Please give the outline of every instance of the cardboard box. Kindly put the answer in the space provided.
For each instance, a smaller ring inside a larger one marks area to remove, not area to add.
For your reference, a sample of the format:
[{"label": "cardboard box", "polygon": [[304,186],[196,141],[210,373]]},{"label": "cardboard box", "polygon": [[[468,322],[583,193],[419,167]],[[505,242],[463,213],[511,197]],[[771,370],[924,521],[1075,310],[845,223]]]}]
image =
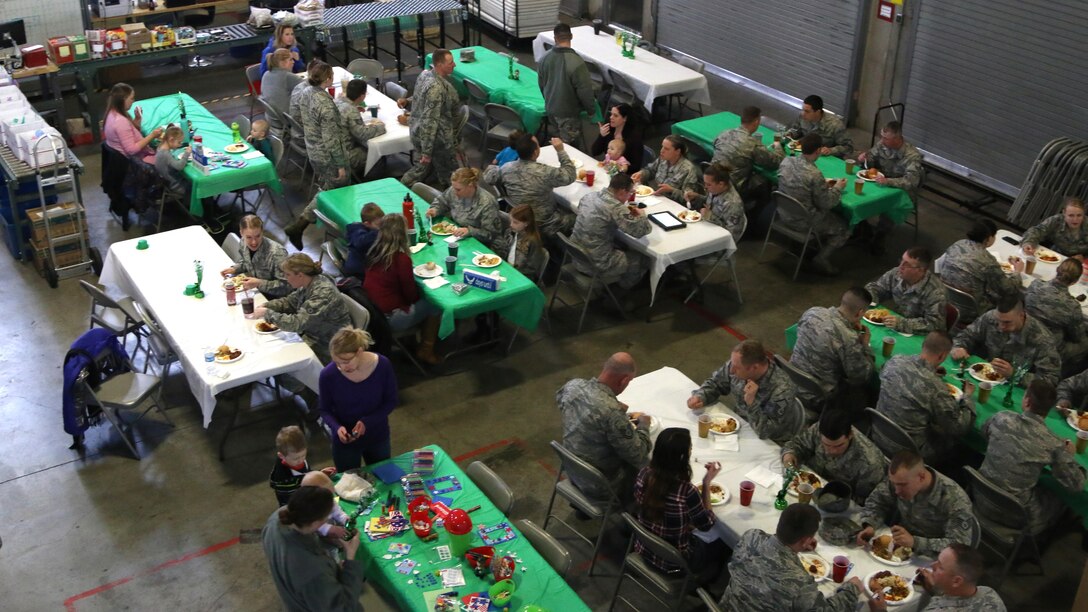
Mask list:
[{"label": "cardboard box", "polygon": [[45,66],[48,62],[48,57],[45,46],[36,44],[34,45],[24,45],[19,47],[20,54],[22,58],[24,68],[33,68]]},{"label": "cardboard box", "polygon": [[130,52],[142,51],[151,49],[151,35],[143,23],[128,23],[121,26],[124,31],[127,39],[127,47]]},{"label": "cardboard box", "polygon": [[189,26],[182,26],[174,29],[176,39],[176,43],[178,46],[187,45],[191,45],[196,43],[196,30]]},{"label": "cardboard box", "polygon": [[90,58],[95,59],[100,59],[107,56],[107,44],[108,36],[105,29],[99,29],[97,30],[85,30],[85,36],[89,48]]},{"label": "cardboard box", "polygon": [[106,31],[106,50],[108,54],[119,54],[127,52],[127,33],[121,28],[115,28]]},{"label": "cardboard box", "polygon": [[68,38],[63,36],[48,39],[48,45],[51,57],[53,58],[54,63],[58,65],[72,62],[75,58],[71,42]]},{"label": "cardboard box", "polygon": [[[83,253],[78,239],[74,239],[55,246],[54,251],[56,257],[53,263],[54,269],[78,264],[83,261]],[[43,274],[45,261],[49,258],[49,249],[47,243],[32,238],[31,243],[34,262],[39,274]],[[89,234],[84,230],[84,239],[88,248],[90,248]]]},{"label": "cardboard box", "polygon": [[[50,223],[49,231],[53,238],[58,238],[71,235],[86,229],[83,224],[81,211],[78,205],[73,202],[63,202],[46,208]],[[45,220],[41,207],[27,210],[27,217],[31,225],[32,239],[44,245],[47,239]]]},{"label": "cardboard box", "polygon": [[72,47],[73,61],[82,61],[90,59],[90,48],[87,40],[84,35],[75,35],[67,37]]},{"label": "cardboard box", "polygon": [[[47,126],[33,131],[25,131],[15,134],[16,147],[9,144],[17,157],[32,167],[46,166],[56,164],[65,160],[67,147],[59,132],[52,127]],[[58,142],[47,140],[41,144],[40,148],[36,148],[36,144],[41,137],[48,134],[58,138],[60,145],[59,149],[50,146],[50,142]]]}]

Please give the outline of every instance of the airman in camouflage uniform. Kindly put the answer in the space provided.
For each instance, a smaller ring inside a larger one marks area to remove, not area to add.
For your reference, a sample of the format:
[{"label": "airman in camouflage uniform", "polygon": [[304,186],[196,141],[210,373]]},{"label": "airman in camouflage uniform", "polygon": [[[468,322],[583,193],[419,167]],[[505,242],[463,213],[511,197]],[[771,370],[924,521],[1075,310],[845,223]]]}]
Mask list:
[{"label": "airman in camouflage uniform", "polygon": [[518,150],[520,158],[516,161],[507,163],[499,167],[491,164],[484,173],[484,180],[494,186],[504,188],[513,205],[528,205],[532,208],[539,232],[544,236],[551,237],[558,233],[568,234],[574,226],[576,215],[558,207],[553,189],[574,183],[578,172],[559,139],[552,139],[560,164],[558,168],[538,162],[540,148],[534,137],[525,134],[519,142]]},{"label": "airman in camouflage uniform", "polygon": [[[652,444],[648,432],[649,420],[643,417],[634,428],[626,415],[626,406],[616,398],[635,375],[635,362],[627,353],[617,353],[606,362],[599,377],[591,379],[574,379],[565,384],[555,395],[563,426],[563,445],[570,451],[598,469],[612,485],[621,499],[633,498],[634,476],[647,461]],[[592,487],[591,483],[580,482],[576,475],[568,474],[572,482],[587,496],[594,499],[607,499],[609,492]]]},{"label": "airman in camouflage uniform", "polygon": [[798,552],[813,550],[815,533],[803,535],[797,542],[782,542],[779,534],[786,533],[782,523],[802,514],[815,514],[806,518],[819,527],[819,514],[812,506],[793,504],[782,513],[776,535],[771,535],[759,529],[751,529],[744,533],[735,547],[729,566],[730,580],[720,603],[722,609],[731,612],[772,612],[789,611],[822,612],[846,612],[856,610],[858,596],[863,592],[860,582],[855,576],[848,580],[830,597],[825,597],[798,557]]},{"label": "airman in camouflage uniform", "polygon": [[1050,245],[1053,249],[1069,257],[1088,254],[1088,226],[1084,222],[1085,207],[1083,201],[1074,197],[1068,197],[1065,201],[1062,213],[1048,217],[1025,232],[1022,242],[1026,251],[1033,251],[1034,247],[1044,244]]},{"label": "airman in camouflage uniform", "polygon": [[936,595],[927,601],[923,599],[924,607],[921,607],[922,612],[1006,612],[1007,608],[996,591],[990,587],[978,585],[975,595],[968,598],[946,595]]},{"label": "airman in camouflage uniform", "polygon": [[[1060,379],[1061,365],[1060,357],[1053,337],[1039,320],[1027,315],[1021,302],[1017,301],[1004,313],[999,313],[999,309],[989,310],[957,335],[954,341],[953,358],[960,359],[963,353],[977,355],[987,360],[1002,359],[1015,367],[1025,363],[1032,364],[1019,383],[1025,387],[1037,376],[1055,385]],[[1013,318],[1014,322],[1009,331],[1002,331],[999,315]]]},{"label": "airman in camouflage uniform", "polygon": [[[845,429],[849,435],[838,435],[841,431],[830,433],[826,427],[827,413],[817,422],[808,427],[782,446],[783,463],[798,466],[804,465],[828,480],[845,482],[851,486],[854,499],[863,501],[884,480],[886,472],[886,462],[881,452],[869,438],[848,423],[848,415],[842,415],[846,422]],[[837,454],[832,455],[824,441],[835,442],[845,437],[848,445]]]},{"label": "airman in camouflage uniform", "polygon": [[[842,215],[834,211],[840,204],[844,182],[838,181],[830,186],[814,162],[819,155],[814,146],[813,141],[809,141],[813,152],[787,158],[780,166],[779,190],[795,199],[808,211],[813,214],[812,229],[819,236],[823,247],[812,263],[829,273],[835,273],[829,259],[831,253],[846,244],[850,237],[850,229]],[[807,219],[795,219],[786,215],[783,210],[779,209],[779,219],[790,228],[802,232],[808,230]]]},{"label": "airman in camouflage uniform", "polygon": [[[973,395],[965,392],[958,401],[952,394],[948,386],[935,371],[937,366],[945,360],[952,344],[945,332],[932,332],[927,336],[921,355],[896,355],[886,362],[880,374],[880,392],[876,410],[898,424],[913,441],[927,462],[933,463],[946,455],[958,438],[969,432],[976,418]],[[883,448],[895,447],[894,442],[882,435],[881,430],[875,427],[871,433],[874,441]]]},{"label": "airman in camouflage uniform", "polygon": [[998,262],[986,249],[985,244],[969,239],[963,239],[952,244],[941,258],[940,276],[944,282],[973,296],[981,313],[991,309],[1001,297],[1019,294],[1021,286],[1019,275],[1014,273],[1006,274]]},{"label": "airman in camouflage uniform", "polygon": [[725,164],[732,168],[731,179],[736,190],[745,199],[754,198],[761,189],[766,189],[767,179],[755,171],[755,166],[771,170],[778,168],[785,156],[784,151],[779,143],[775,143],[768,149],[761,140],[755,136],[760,125],[760,113],[758,108],[750,107],[741,111],[742,127],[724,131],[717,136],[714,142],[714,151],[712,162]]},{"label": "airman in camouflage uniform", "polygon": [[[636,238],[649,234],[653,228],[647,218],[625,204],[631,190],[630,178],[622,174],[617,174],[612,179],[611,185],[626,184],[626,188],[612,187],[583,196],[579,202],[576,221],[571,236],[572,241],[582,246],[603,273],[602,280],[605,284],[617,283],[625,289],[634,286],[647,270],[647,260],[635,252],[615,248],[614,235],[617,229]],[[593,270],[578,269],[585,274],[592,274]]]},{"label": "airman in camouflage uniform", "polygon": [[[301,108],[307,155],[319,177],[322,189],[328,190],[347,184],[349,166],[348,157],[342,136],[345,132],[337,106],[327,91],[316,91],[309,99],[309,104],[303,104]],[[338,177],[340,170],[344,171],[344,177]]]},{"label": "airman in camouflage uniform", "polygon": [[496,198],[486,190],[476,186],[474,196],[467,198],[459,198],[455,192],[455,188],[452,186],[432,201],[431,207],[436,217],[449,216],[459,226],[468,229],[468,235],[479,240],[491,248],[504,228]]},{"label": "airman in camouflage uniform", "polygon": [[852,152],[854,148],[853,142],[846,133],[845,125],[841,119],[825,111],[823,107],[823,100],[818,96],[812,95],[805,98],[801,112],[798,117],[789,128],[789,134],[797,140],[809,134],[817,134],[820,138],[826,151],[821,150],[821,155],[832,155],[838,157],[843,157]]},{"label": "airman in camouflage uniform", "polygon": [[[316,92],[321,91],[321,88],[310,85],[307,79],[305,78],[293,88],[290,96],[290,100],[288,112],[292,118],[301,125],[303,120],[302,108],[310,104],[310,99]],[[301,138],[302,134],[296,134],[292,131],[291,136]]]},{"label": "airman in camouflage uniform", "polygon": [[922,156],[915,146],[903,140],[900,123],[894,121],[889,123],[881,130],[881,140],[865,154],[860,156],[868,167],[878,169],[884,174],[884,178],[877,178],[876,183],[904,190],[913,202],[917,203],[918,191],[923,178]]},{"label": "airman in camouflage uniform", "polygon": [[451,53],[444,49],[438,49],[433,52],[434,63],[430,69],[423,71],[417,79],[415,91],[411,99],[412,112],[409,118],[410,136],[414,149],[420,156],[418,163],[401,177],[401,182],[409,186],[425,180],[433,171],[435,184],[443,188],[448,187],[451,174],[457,168],[456,153],[459,135],[457,131],[461,102],[456,90],[448,78],[456,64]]},{"label": "airman in camouflage uniform", "polygon": [[898,316],[892,321],[884,321],[886,325],[899,332],[917,334],[946,329],[946,290],[941,280],[928,269],[932,259],[926,249],[913,248],[904,253],[899,266],[888,271],[875,281],[868,283],[865,288],[871,293],[875,302],[884,303],[889,299],[894,301]]},{"label": "airman in camouflage uniform", "polygon": [[323,364],[327,364],[330,360],[328,345],[335,333],[345,326],[351,325],[350,315],[334,282],[327,276],[320,274],[315,276],[309,286],[298,289],[284,297],[268,301],[263,307],[267,309],[265,320],[287,331],[299,334]]},{"label": "airman in camouflage uniform", "polygon": [[731,394],[735,402],[734,409],[738,415],[748,421],[760,438],[778,441],[788,440],[803,426],[802,415],[797,412],[795,404],[796,388],[785,372],[778,368],[772,360],[768,359],[762,343],[748,339],[735,347],[728,362],[715,372],[697,389],[692,392],[692,396],[699,399],[698,405],[703,406],[716,402],[723,394]]},{"label": "airman in camouflage uniform", "polygon": [[807,310],[798,321],[797,338],[790,361],[793,366],[815,378],[827,393],[822,397],[814,397],[805,389],[798,389],[798,396],[809,406],[815,401],[822,401],[839,389],[840,385],[858,386],[867,383],[873,373],[874,355],[870,346],[868,329],[860,324],[861,316],[871,300],[869,294],[864,289],[854,288],[845,292],[838,308],[813,307]]},{"label": "airman in camouflage uniform", "polygon": [[[1067,490],[1074,492],[1082,490],[1085,483],[1085,470],[1076,463],[1073,443],[1059,438],[1044,423],[1056,395],[1052,385],[1038,382],[1030,386],[1024,396],[1022,413],[1008,411],[998,412],[983,425],[982,434],[989,441],[980,473],[1023,503],[1029,509],[1029,532],[1036,535],[1055,522],[1066,508],[1063,502],[1053,493],[1038,483],[1039,477],[1049,464],[1053,478]],[[1000,523],[1006,523],[998,513],[981,504],[978,509],[990,519]]]},{"label": "airman in camouflage uniform", "polygon": [[385,125],[381,123],[368,126],[362,116],[358,104],[365,96],[365,91],[355,102],[343,97],[336,99],[337,108],[340,114],[343,128],[339,133],[342,140],[342,146],[347,153],[348,160],[352,170],[360,177],[365,173],[367,156],[367,143],[370,139],[386,133]]},{"label": "airman in camouflage uniform", "polygon": [[1062,380],[1057,387],[1058,405],[1059,408],[1066,409],[1083,406],[1088,404],[1088,370],[1086,370]]},{"label": "airman in camouflage uniform", "polygon": [[914,455],[918,464],[911,466],[901,466],[892,473],[899,475],[917,473],[921,486],[914,485],[915,492],[907,499],[898,495],[890,480],[878,485],[867,499],[858,520],[865,528],[859,535],[859,539],[867,539],[875,528],[893,521],[913,536],[912,550],[917,554],[935,558],[941,550],[954,542],[971,544],[973,528],[971,501],[961,487],[948,477],[925,466],[920,457]]},{"label": "airman in camouflage uniform", "polygon": [[663,139],[659,158],[631,176],[635,181],[652,187],[661,195],[683,204],[685,191],[700,189],[702,173],[696,166],[684,156],[686,149],[677,136],[669,135]]},{"label": "airman in camouflage uniform", "polygon": [[1080,262],[1074,259],[1068,259],[1059,265],[1056,277],[1050,281],[1035,280],[1027,289],[1024,296],[1025,307],[1028,314],[1042,323],[1050,332],[1058,348],[1063,366],[1067,372],[1081,363],[1088,350],[1088,327],[1079,302],[1069,292],[1069,287],[1079,281],[1082,269]]},{"label": "airman in camouflage uniform", "polygon": [[284,246],[264,235],[259,246],[255,252],[250,250],[243,241],[239,245],[239,255],[238,260],[234,265],[234,275],[244,274],[263,281],[258,288],[268,298],[283,297],[294,290],[287,282],[284,273],[280,266],[288,255]]},{"label": "airman in camouflage uniform", "polygon": [[730,186],[717,195],[711,194],[703,195],[695,193],[689,201],[693,208],[707,210],[704,220],[715,224],[729,231],[736,241],[740,240],[746,229],[747,219],[741,197],[734,188]]}]

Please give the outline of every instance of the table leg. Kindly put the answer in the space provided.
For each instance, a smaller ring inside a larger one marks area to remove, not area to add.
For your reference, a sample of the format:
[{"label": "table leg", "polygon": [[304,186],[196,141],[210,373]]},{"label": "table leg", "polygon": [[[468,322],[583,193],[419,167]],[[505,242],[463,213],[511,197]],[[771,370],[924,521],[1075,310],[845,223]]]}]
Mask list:
[{"label": "table leg", "polygon": [[425,58],[426,54],[425,47],[424,22],[424,14],[419,14],[415,16],[417,20],[416,39],[416,43],[418,58],[418,65],[422,70],[425,66]]},{"label": "table leg", "polygon": [[[696,277],[696,285],[687,297],[683,301],[685,304],[692,299],[720,264],[727,257],[728,253],[723,251],[722,255],[717,258],[711,268],[701,280]],[[693,274],[696,274],[693,264]],[[739,286],[738,288],[738,297],[739,295]]]},{"label": "table leg", "polygon": [[225,445],[230,434],[236,427],[237,417],[243,406],[248,408],[252,400],[253,383],[227,390],[217,396],[217,409],[226,409],[229,413],[227,427],[219,443],[219,458],[221,462],[225,460]]},{"label": "table leg", "polygon": [[402,67],[400,43],[401,32],[400,25],[400,17],[393,17],[394,27],[394,55],[397,68],[398,81],[402,81]]},{"label": "table leg", "polygon": [[446,48],[445,18],[445,12],[438,12],[440,39],[440,44],[442,48]]}]

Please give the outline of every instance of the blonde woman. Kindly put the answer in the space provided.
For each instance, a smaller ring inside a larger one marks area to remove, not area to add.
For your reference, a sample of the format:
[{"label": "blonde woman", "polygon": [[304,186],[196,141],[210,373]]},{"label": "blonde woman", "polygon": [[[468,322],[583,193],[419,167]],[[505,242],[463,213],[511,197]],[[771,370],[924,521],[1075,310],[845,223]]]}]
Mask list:
[{"label": "blonde woman", "polygon": [[442,362],[434,352],[440,320],[440,311],[420,295],[413,273],[413,267],[408,248],[406,222],[402,215],[393,213],[382,217],[377,240],[368,252],[368,266],[364,281],[364,288],[372,302],[385,314],[393,331],[403,331],[417,326],[421,326],[421,340],[417,355],[420,360],[432,365]]},{"label": "blonde woman", "polygon": [[344,471],[375,463],[391,457],[390,432],[388,418],[398,402],[398,387],[393,367],[386,357],[367,350],[374,342],[367,331],[348,327],[336,332],[329,344],[329,352],[333,361],[323,369],[319,378],[320,416],[332,432],[332,455],[337,471]]},{"label": "blonde woman", "polygon": [[496,238],[502,233],[503,227],[496,198],[490,192],[479,188],[480,169],[465,167],[454,171],[451,176],[451,187],[435,199],[427,213],[430,218],[448,216],[459,226],[453,233],[457,237],[472,236],[490,247]]},{"label": "blonde woman", "polygon": [[239,229],[242,240],[239,246],[238,261],[232,266],[221,271],[221,276],[244,274],[248,276],[242,285],[246,290],[259,289],[266,297],[273,298],[285,296],[295,290],[287,281],[281,266],[288,256],[285,247],[272,239],[265,237],[263,233],[264,227],[263,221],[255,215],[250,214],[243,217],[240,222]]},{"label": "blonde woman", "polygon": [[285,278],[293,291],[284,297],[269,301],[254,310],[253,318],[262,318],[286,331],[298,333],[311,348],[322,363],[327,364],[330,359],[328,345],[334,334],[341,328],[350,325],[350,316],[337,288],[330,278],[322,274],[321,267],[308,256],[301,253],[295,253],[285,259],[281,265]]},{"label": "blonde woman", "polygon": [[261,62],[260,73],[262,77],[270,68],[269,62],[270,56],[278,49],[288,50],[293,61],[290,70],[295,73],[302,72],[306,65],[302,58],[295,36],[294,26],[280,23],[276,28],[266,47],[261,54]]}]

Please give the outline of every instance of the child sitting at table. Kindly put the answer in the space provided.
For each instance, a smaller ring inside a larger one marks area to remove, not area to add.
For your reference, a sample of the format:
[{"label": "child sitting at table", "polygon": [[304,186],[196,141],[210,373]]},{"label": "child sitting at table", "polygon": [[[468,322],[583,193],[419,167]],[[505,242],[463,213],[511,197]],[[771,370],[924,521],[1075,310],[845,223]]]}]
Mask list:
[{"label": "child sitting at table", "polygon": [[[282,428],[277,434],[275,443],[277,454],[277,460],[270,474],[269,485],[274,491],[279,505],[283,506],[287,504],[292,494],[302,486],[303,477],[310,471],[307,461],[307,440],[305,435],[298,426],[288,426]],[[322,470],[327,476],[336,473],[335,468],[330,467]]]},{"label": "child sitting at table", "polygon": [[171,125],[166,130],[155,156],[155,167],[157,172],[166,182],[168,191],[173,195],[183,200],[188,200],[189,183],[184,177],[183,172],[191,155],[191,149],[187,146],[180,155],[175,158],[174,151],[182,146],[182,132],[179,126]]},{"label": "child sitting at table", "polygon": [[620,172],[627,172],[631,163],[623,156],[625,149],[625,142],[619,139],[613,139],[607,146],[607,151],[604,159],[599,165],[605,169],[610,176]]},{"label": "child sitting at table", "polygon": [[510,213],[509,227],[494,241],[495,252],[528,278],[535,281],[538,277],[543,263],[544,249],[531,206],[522,204],[513,208]]},{"label": "child sitting at table", "polygon": [[253,122],[247,139],[255,149],[259,151],[274,164],[278,161],[273,158],[272,141],[267,138],[269,129],[269,125],[266,120],[260,119]]},{"label": "child sitting at table", "polygon": [[516,161],[520,159],[519,155],[515,149],[516,144],[518,139],[522,138],[523,132],[519,130],[513,130],[508,137],[508,146],[498,153],[492,163],[492,164],[500,167],[505,164],[512,161]]},{"label": "child sitting at table", "polygon": [[354,276],[363,281],[367,265],[367,254],[378,237],[378,226],[385,213],[376,203],[371,202],[364,205],[360,212],[360,222],[348,224],[345,229],[348,247],[347,256],[341,270],[345,275]]}]

